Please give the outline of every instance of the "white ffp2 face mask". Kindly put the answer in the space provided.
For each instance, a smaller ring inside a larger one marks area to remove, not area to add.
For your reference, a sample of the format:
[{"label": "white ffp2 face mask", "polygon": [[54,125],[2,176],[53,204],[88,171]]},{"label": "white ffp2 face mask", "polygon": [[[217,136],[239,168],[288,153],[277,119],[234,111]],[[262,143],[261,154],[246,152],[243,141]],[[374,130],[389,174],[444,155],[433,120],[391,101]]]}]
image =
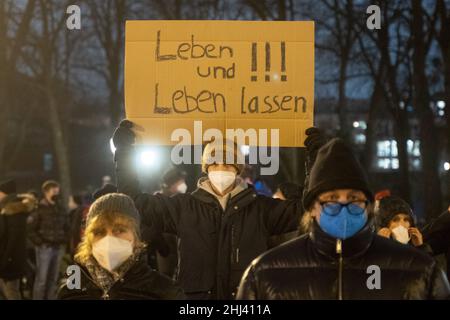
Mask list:
[{"label": "white ffp2 face mask", "polygon": [[233,184],[236,179],[236,173],[229,171],[212,171],[208,173],[208,177],[210,181],[217,190],[222,193]]},{"label": "white ffp2 face mask", "polygon": [[186,193],[187,189],[187,187],[186,183],[182,183],[178,185],[176,189],[177,189],[177,192],[182,194]]},{"label": "white ffp2 face mask", "polygon": [[107,270],[112,271],[122,264],[124,262],[132,255],[133,249],[132,243],[130,241],[107,235],[93,244],[92,253],[95,258],[100,265]]},{"label": "white ffp2 face mask", "polygon": [[401,243],[406,244],[409,242],[410,238],[409,234],[408,229],[401,225],[400,225],[393,229],[392,228],[392,232],[394,239]]}]

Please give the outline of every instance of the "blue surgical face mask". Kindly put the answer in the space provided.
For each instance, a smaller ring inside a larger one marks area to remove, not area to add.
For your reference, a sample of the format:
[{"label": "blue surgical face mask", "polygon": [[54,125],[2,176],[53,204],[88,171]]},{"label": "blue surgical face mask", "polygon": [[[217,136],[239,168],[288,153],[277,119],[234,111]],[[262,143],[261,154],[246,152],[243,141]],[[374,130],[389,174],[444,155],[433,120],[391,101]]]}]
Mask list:
[{"label": "blue surgical face mask", "polygon": [[367,221],[367,215],[365,214],[365,210],[361,210],[361,212],[357,214],[349,212],[348,206],[342,206],[340,211],[336,214],[331,215],[323,209],[320,214],[319,224],[322,230],[328,234],[336,238],[344,240],[351,237],[363,228]]}]

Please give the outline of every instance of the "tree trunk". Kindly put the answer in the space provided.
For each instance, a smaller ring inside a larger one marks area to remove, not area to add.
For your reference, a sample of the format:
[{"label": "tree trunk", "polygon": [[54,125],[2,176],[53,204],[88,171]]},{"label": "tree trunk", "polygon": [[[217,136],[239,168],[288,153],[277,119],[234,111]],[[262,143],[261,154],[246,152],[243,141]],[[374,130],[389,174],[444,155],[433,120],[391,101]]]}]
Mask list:
[{"label": "tree trunk", "polygon": [[[447,124],[447,144],[446,161],[450,161],[450,8],[447,8],[446,4],[444,0],[438,0],[438,7],[440,19],[440,29],[438,37],[438,41],[440,48],[442,58],[443,62],[444,76],[444,90],[445,112]],[[449,176],[447,186],[447,194],[450,198],[450,174]]]},{"label": "tree trunk", "polygon": [[399,166],[399,179],[401,182],[401,187],[399,191],[399,195],[407,202],[409,203],[411,199],[410,194],[409,161],[407,147],[407,143],[410,132],[409,131],[408,116],[407,118],[406,105],[403,110],[398,110],[396,117],[396,122],[394,126],[394,135],[397,142],[397,146]]},{"label": "tree trunk", "polygon": [[[379,42],[378,47],[381,54],[380,63],[386,67],[386,76],[380,79],[382,85],[383,83],[384,90],[384,94],[388,108],[392,115],[394,122],[394,137],[397,143],[398,158],[399,164],[399,195],[407,201],[410,201],[410,189],[409,166],[407,147],[407,141],[409,133],[409,125],[406,110],[406,105],[404,105],[403,110],[400,106],[401,102],[401,95],[397,83],[397,73],[398,69],[392,64],[390,54],[390,44],[388,26],[384,26],[379,32]],[[389,10],[386,6],[383,10]]]},{"label": "tree trunk", "polygon": [[0,109],[0,138],[0,176],[5,175],[5,151],[7,140],[7,128],[9,115],[11,106],[14,102],[13,95],[16,71],[16,63],[23,45],[28,34],[31,20],[32,20],[35,7],[35,0],[28,0],[20,21],[19,26],[16,32],[14,41],[9,51],[9,57],[7,50],[7,44],[8,14],[6,11],[6,0],[0,2]]},{"label": "tree trunk", "polygon": [[71,186],[70,165],[68,151],[67,141],[64,129],[65,128],[58,105],[58,86],[56,82],[58,77],[58,72],[54,69],[55,55],[59,54],[56,49],[56,45],[52,42],[52,38],[56,36],[61,29],[57,27],[53,29],[52,17],[53,11],[48,7],[48,3],[41,1],[40,6],[42,18],[42,44],[40,51],[42,62],[42,77],[47,101],[49,122],[50,123],[54,149],[56,156],[58,167],[59,182],[61,186],[61,191],[63,198],[63,203],[67,204],[69,195],[71,194]]},{"label": "tree trunk", "polygon": [[442,206],[442,198],[439,175],[439,164],[438,157],[439,151],[437,131],[434,124],[434,116],[430,106],[430,95],[428,89],[428,83],[426,73],[426,55],[425,34],[423,28],[424,23],[423,18],[423,9],[420,1],[412,0],[412,13],[411,30],[413,41],[413,85],[414,89],[413,94],[413,102],[414,106],[418,111],[420,127],[421,148],[425,214],[428,219],[435,217],[440,213]]},{"label": "tree trunk", "polygon": [[340,59],[339,73],[338,92],[338,100],[337,104],[338,108],[338,114],[340,129],[339,128],[340,134],[343,138],[347,138],[350,129],[347,123],[347,117],[346,106],[347,102],[346,91],[347,71],[348,59],[348,54],[347,50],[343,50]]},{"label": "tree trunk", "polygon": [[4,168],[4,153],[6,145],[6,141],[7,125],[8,124],[7,117],[9,112],[8,107],[9,103],[9,99],[7,99],[7,93],[8,91],[6,87],[8,82],[7,66],[8,66],[7,60],[6,45],[7,30],[6,9],[6,5],[5,1],[1,1],[0,4],[0,138],[0,178],[5,175]]},{"label": "tree trunk", "polygon": [[47,88],[47,97],[49,116],[50,123],[52,132],[54,149],[56,154],[57,162],[58,166],[59,180],[64,201],[64,203],[67,203],[68,197],[72,194],[71,187],[70,162],[69,160],[65,136],[58,109],[58,104],[53,92],[52,93],[53,88]]},{"label": "tree trunk", "polygon": [[[122,108],[122,96],[120,91],[118,88],[118,80],[111,79],[111,80],[111,84],[109,86],[109,105],[111,117],[111,128],[115,128],[119,123],[122,117],[121,106]],[[115,82],[115,84],[112,83],[113,82]]]},{"label": "tree trunk", "polygon": [[376,123],[377,119],[376,111],[378,106],[384,102],[384,93],[383,88],[380,82],[383,76],[384,65],[380,63],[377,73],[374,79],[374,89],[371,98],[370,97],[369,110],[367,120],[366,137],[366,141],[364,151],[364,162],[367,172],[371,170],[373,163],[374,155],[376,151],[374,140],[374,124]]}]

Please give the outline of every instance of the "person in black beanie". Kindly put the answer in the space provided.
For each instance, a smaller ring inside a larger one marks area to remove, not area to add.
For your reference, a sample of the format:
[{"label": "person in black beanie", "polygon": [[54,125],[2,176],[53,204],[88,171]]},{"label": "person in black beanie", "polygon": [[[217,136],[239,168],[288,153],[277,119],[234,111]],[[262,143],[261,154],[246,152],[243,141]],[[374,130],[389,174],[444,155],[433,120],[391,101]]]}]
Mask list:
[{"label": "person in black beanie", "polygon": [[446,276],[437,266],[432,257],[416,249],[376,235],[372,227],[372,210],[373,196],[364,171],[349,147],[340,139],[333,139],[319,149],[309,177],[307,188],[304,194],[303,203],[306,211],[304,215],[308,233],[286,243],[263,254],[253,261],[243,276],[238,293],[238,299],[340,299],[447,299],[450,295],[450,288]]},{"label": "person in black beanie", "polygon": [[432,254],[431,247],[424,243],[422,234],[416,226],[416,218],[411,208],[407,202],[400,198],[395,196],[389,196],[381,199],[375,214],[378,220],[378,235],[388,238],[392,238],[401,243],[406,244],[410,243],[412,245],[417,248],[425,251],[430,254]]}]

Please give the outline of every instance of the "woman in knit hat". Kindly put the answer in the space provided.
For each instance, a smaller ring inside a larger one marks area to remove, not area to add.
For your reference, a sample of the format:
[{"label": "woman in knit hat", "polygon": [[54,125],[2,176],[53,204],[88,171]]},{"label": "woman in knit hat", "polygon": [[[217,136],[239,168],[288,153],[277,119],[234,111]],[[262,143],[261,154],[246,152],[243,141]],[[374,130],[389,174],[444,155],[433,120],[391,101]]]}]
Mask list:
[{"label": "woman in knit hat", "polygon": [[98,198],[91,206],[88,214],[86,227],[83,239],[75,255],[75,260],[79,268],[81,277],[79,288],[73,288],[67,283],[59,290],[58,298],[70,300],[85,299],[183,299],[184,295],[181,289],[174,284],[172,280],[152,270],[147,264],[145,252],[146,245],[140,239],[140,218],[131,198],[123,194],[111,193]]},{"label": "woman in knit hat", "polygon": [[400,198],[395,196],[389,196],[381,199],[377,209],[376,214],[378,221],[378,235],[388,238],[392,238],[401,243],[406,244],[410,243],[412,245],[417,248],[425,250],[431,254],[431,248],[423,242],[423,237],[421,232],[416,226],[416,218],[411,208],[407,202]]}]

